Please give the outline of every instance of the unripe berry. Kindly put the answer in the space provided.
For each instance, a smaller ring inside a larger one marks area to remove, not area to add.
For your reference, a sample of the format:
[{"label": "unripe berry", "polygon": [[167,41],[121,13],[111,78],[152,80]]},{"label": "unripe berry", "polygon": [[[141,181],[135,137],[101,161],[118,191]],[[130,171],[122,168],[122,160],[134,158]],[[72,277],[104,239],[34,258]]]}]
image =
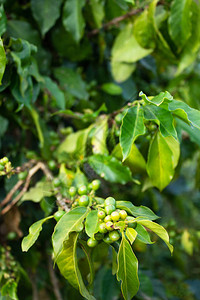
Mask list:
[{"label": "unripe berry", "polygon": [[25,180],[28,174],[28,172],[26,171],[22,171],[24,172],[20,172],[18,175],[18,179],[21,180]]},{"label": "unripe berry", "polygon": [[107,197],[105,200],[104,204],[105,206],[112,205],[116,205],[116,200],[112,197]]},{"label": "unripe berry", "polygon": [[54,187],[59,187],[61,184],[61,182],[59,178],[54,178],[53,183]]},{"label": "unripe berry", "polygon": [[115,211],[114,210],[111,214],[111,219],[115,222],[119,220],[120,219],[120,215],[119,212]]},{"label": "unripe berry", "polygon": [[6,165],[9,161],[7,157],[3,157],[1,160],[1,164],[5,165],[5,163]]},{"label": "unripe berry", "polygon": [[89,197],[86,195],[82,195],[78,200],[79,206],[88,206],[89,202]]},{"label": "unripe berry", "polygon": [[115,205],[110,204],[110,205],[105,206],[105,210],[107,214],[108,215],[109,215],[114,211],[115,211],[116,208]]},{"label": "unripe berry", "polygon": [[92,189],[95,191],[99,189],[100,185],[100,180],[93,180],[91,184],[92,185]]},{"label": "unripe berry", "polygon": [[100,219],[104,219],[106,217],[106,213],[102,210],[99,210],[98,213],[98,218]]},{"label": "unripe berry", "polygon": [[124,220],[125,220],[127,216],[127,212],[124,210],[120,210],[119,213],[121,219]]},{"label": "unripe berry", "polygon": [[76,188],[73,186],[72,185],[69,189],[69,195],[72,197],[76,195]]},{"label": "unripe berry", "polygon": [[4,171],[4,167],[5,168],[1,163],[0,165],[0,171]]},{"label": "unripe berry", "polygon": [[58,222],[65,213],[65,211],[59,210],[55,213],[54,214],[54,219]]},{"label": "unripe berry", "polygon": [[106,243],[111,244],[113,242],[110,238],[108,233],[104,238],[103,241]]},{"label": "unripe berry", "polygon": [[109,236],[112,241],[114,242],[118,240],[119,240],[120,236],[119,232],[117,230],[113,230],[115,231],[109,232]]},{"label": "unripe berry", "polygon": [[100,223],[99,226],[99,232],[102,233],[106,233],[107,231],[106,227],[106,223]]},{"label": "unripe berry", "polygon": [[80,186],[78,189],[78,193],[79,195],[83,195],[87,194],[87,187],[84,185]]},{"label": "unripe berry", "polygon": [[98,241],[96,239],[90,238],[89,238],[87,242],[87,244],[88,246],[93,248],[94,247],[98,244]]},{"label": "unripe berry", "polygon": [[111,217],[112,216],[108,215],[104,218],[104,221],[105,223],[111,221],[112,221]]},{"label": "unripe berry", "polygon": [[48,166],[50,170],[54,170],[56,167],[56,162],[54,160],[50,160],[49,162],[48,160]]},{"label": "unripe berry", "polygon": [[105,226],[108,231],[112,231],[113,230],[113,226],[114,226],[113,222],[109,221],[110,222],[107,222]]},{"label": "unripe berry", "polygon": [[99,232],[94,235],[94,236],[97,241],[98,239],[98,241],[103,239],[104,238],[104,234]]}]

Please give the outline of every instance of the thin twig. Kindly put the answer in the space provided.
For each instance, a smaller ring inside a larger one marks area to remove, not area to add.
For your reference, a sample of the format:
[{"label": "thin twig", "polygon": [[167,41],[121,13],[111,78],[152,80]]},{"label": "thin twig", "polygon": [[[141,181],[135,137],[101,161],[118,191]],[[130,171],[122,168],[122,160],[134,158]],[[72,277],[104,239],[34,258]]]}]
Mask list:
[{"label": "thin twig", "polygon": [[117,17],[113,19],[107,23],[103,24],[101,28],[95,29],[88,33],[88,37],[94,36],[95,35],[99,33],[100,31],[105,30],[114,25],[116,25],[120,22],[137,14],[143,11],[143,8],[138,8],[140,9],[136,9],[132,10],[129,12],[121,16]]},{"label": "thin twig", "polygon": [[8,203],[11,199],[14,194],[20,187],[24,182],[23,180],[19,180],[15,185],[10,191],[4,199],[0,204],[0,208],[1,207]]},{"label": "thin twig", "polygon": [[50,256],[48,256],[48,265],[49,273],[53,289],[56,300],[62,300],[62,296],[59,289],[59,283],[53,268],[52,260]]}]

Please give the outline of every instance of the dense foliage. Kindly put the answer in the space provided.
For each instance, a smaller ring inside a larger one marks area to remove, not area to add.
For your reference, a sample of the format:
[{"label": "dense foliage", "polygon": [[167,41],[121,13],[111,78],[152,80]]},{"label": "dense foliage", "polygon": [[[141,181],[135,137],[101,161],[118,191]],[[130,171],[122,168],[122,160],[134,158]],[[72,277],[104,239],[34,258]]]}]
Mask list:
[{"label": "dense foliage", "polygon": [[1,209],[0,238],[0,299],[7,299],[100,299],[143,299],[198,300],[200,296],[200,259],[198,254],[200,237],[199,205],[200,159],[200,90],[199,83],[200,75],[199,60],[200,38],[200,2],[195,0],[152,1],[122,0],[24,0],[20,1],[2,0],[0,8],[0,170],[0,205]]}]

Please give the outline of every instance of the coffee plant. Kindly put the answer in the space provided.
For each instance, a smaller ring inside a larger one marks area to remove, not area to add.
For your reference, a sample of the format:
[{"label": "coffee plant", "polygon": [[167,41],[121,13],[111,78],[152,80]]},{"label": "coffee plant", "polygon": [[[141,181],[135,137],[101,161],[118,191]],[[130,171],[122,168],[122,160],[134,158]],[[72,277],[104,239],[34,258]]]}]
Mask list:
[{"label": "coffee plant", "polygon": [[190,300],[198,300],[200,279],[198,273],[200,262],[198,253],[200,237],[199,207],[200,157],[199,53],[200,45],[200,2],[195,0],[166,0],[162,1],[104,0],[35,0],[21,1],[1,0],[0,5],[0,164],[0,206],[1,212],[0,235],[0,299],[35,299],[85,299]]}]

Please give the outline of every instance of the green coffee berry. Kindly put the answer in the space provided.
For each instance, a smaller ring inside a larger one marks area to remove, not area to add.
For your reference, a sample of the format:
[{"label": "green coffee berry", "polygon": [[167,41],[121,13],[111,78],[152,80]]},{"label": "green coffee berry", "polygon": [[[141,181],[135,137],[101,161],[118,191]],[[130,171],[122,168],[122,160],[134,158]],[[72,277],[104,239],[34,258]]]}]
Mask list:
[{"label": "green coffee berry", "polygon": [[99,189],[100,185],[100,180],[93,180],[91,184],[92,185],[92,189],[95,191]]},{"label": "green coffee berry", "polygon": [[111,244],[113,242],[109,236],[109,234],[108,234],[104,237],[103,241],[106,243]]},{"label": "green coffee berry", "polygon": [[18,175],[18,179],[21,180],[25,180],[28,174],[28,172],[26,171],[22,171],[24,172],[20,172]]},{"label": "green coffee berry", "polygon": [[78,189],[78,193],[79,195],[83,195],[87,194],[87,187],[84,185],[80,186]]},{"label": "green coffee berry", "polygon": [[59,210],[58,211],[54,213],[54,219],[58,222],[65,213],[65,211]]},{"label": "green coffee berry", "polygon": [[112,216],[108,215],[104,218],[104,221],[105,223],[111,221],[112,221],[111,217]]},{"label": "green coffee berry", "polygon": [[125,220],[127,216],[127,212],[124,210],[120,210],[119,213],[121,219],[124,220]]},{"label": "green coffee berry", "polygon": [[1,164],[5,165],[6,164],[10,161],[9,160],[7,157],[3,157],[1,160]]},{"label": "green coffee berry", "polygon": [[4,167],[5,168],[1,163],[0,165],[0,171],[4,171]]},{"label": "green coffee berry", "polygon": [[113,211],[115,211],[116,208],[115,205],[110,204],[110,205],[105,206],[105,212],[108,214],[106,215],[110,215]]},{"label": "green coffee berry", "polygon": [[89,202],[89,197],[86,195],[82,195],[78,200],[79,206],[88,206]]},{"label": "green coffee berry", "polygon": [[93,248],[94,247],[98,244],[98,241],[96,239],[90,238],[89,238],[87,242],[87,244],[88,246]]},{"label": "green coffee berry", "polygon": [[72,197],[76,195],[76,188],[73,186],[72,185],[69,189],[69,195]]},{"label": "green coffee berry", "polygon": [[106,213],[102,210],[99,210],[98,213],[98,218],[100,219],[104,219],[106,217]]},{"label": "green coffee berry", "polygon": [[113,226],[114,226],[113,222],[109,221],[110,222],[107,222],[105,226],[108,231],[112,231],[113,230]]},{"label": "green coffee berry", "polygon": [[119,232],[116,230],[109,232],[109,238],[114,242],[118,240],[119,240],[120,236]]},{"label": "green coffee berry", "polygon": [[116,206],[116,200],[112,197],[108,197],[105,199],[104,206],[112,205]]},{"label": "green coffee berry", "polygon": [[102,233],[106,233],[107,231],[106,227],[106,223],[102,222],[104,223],[100,223],[99,226],[99,232]]},{"label": "green coffee berry", "polygon": [[55,170],[56,166],[56,162],[54,160],[50,160],[48,163],[48,166],[50,170]]},{"label": "green coffee berry", "polygon": [[115,222],[116,222],[120,219],[120,215],[119,212],[115,211],[114,210],[111,214],[111,219]]},{"label": "green coffee berry", "polygon": [[59,187],[61,184],[61,180],[58,178],[54,178],[53,183],[54,187]]}]

